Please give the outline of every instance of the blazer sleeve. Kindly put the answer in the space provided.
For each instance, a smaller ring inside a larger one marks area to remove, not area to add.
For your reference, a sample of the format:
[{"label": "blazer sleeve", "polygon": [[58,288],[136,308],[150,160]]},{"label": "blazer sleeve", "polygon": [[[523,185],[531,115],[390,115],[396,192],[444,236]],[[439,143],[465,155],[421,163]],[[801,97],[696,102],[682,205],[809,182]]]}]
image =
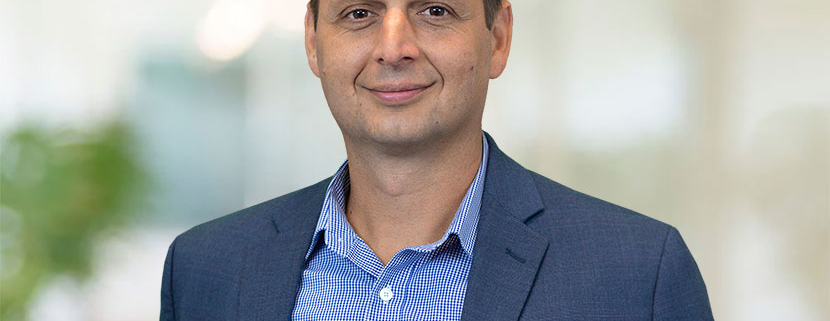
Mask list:
[{"label": "blazer sleeve", "polygon": [[665,239],[654,293],[653,308],[653,320],[713,320],[710,303],[704,282],[694,259],[676,228],[671,227]]},{"label": "blazer sleeve", "polygon": [[175,239],[169,246],[164,265],[161,289],[161,298],[160,321],[171,321],[175,320],[172,289],[172,269],[175,245]]}]

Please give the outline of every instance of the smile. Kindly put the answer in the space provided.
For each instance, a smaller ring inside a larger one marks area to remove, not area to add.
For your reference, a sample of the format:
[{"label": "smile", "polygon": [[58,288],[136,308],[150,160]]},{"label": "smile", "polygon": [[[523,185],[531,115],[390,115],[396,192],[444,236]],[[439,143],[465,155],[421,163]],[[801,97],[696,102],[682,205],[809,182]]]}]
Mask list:
[{"label": "smile", "polygon": [[381,101],[386,104],[404,104],[412,101],[418,97],[420,93],[432,86],[434,84],[422,85],[417,85],[403,84],[401,85],[394,85],[377,87],[373,89],[366,88]]}]

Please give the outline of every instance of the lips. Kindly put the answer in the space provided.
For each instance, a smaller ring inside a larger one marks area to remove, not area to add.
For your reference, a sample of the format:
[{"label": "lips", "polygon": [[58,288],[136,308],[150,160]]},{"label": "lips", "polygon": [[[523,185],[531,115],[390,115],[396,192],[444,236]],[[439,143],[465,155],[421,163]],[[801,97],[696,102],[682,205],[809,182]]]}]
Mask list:
[{"label": "lips", "polygon": [[412,101],[418,97],[420,93],[432,86],[432,84],[423,85],[415,84],[388,84],[370,88],[366,88],[381,101],[386,104],[404,104]]}]

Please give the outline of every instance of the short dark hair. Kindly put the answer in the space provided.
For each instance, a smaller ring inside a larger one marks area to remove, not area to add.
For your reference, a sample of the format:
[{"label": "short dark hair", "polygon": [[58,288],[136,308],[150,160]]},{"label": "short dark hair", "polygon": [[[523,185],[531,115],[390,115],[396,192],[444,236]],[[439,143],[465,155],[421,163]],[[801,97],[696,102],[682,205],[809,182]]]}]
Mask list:
[{"label": "short dark hair", "polygon": [[[482,0],[484,5],[485,19],[486,27],[490,30],[492,27],[494,19],[496,14],[499,10],[502,4],[502,0]],[[309,6],[311,9],[314,21],[314,25],[316,29],[319,9],[319,0],[309,0]]]}]

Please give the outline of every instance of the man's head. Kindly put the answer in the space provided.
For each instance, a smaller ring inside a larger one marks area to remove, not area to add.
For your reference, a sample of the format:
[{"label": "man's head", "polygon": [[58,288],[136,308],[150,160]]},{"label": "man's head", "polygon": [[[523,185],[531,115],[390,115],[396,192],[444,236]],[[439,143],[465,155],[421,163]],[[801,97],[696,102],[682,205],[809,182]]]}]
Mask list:
[{"label": "man's head", "polygon": [[[331,111],[347,141],[357,141],[394,147],[409,146],[437,141],[460,133],[480,130],[482,114],[489,80],[498,77],[504,69],[509,52],[512,33],[512,8],[507,0],[444,0],[427,2],[418,0],[315,0],[310,2],[306,18],[306,49],[311,70],[319,77]],[[498,1],[498,8],[485,9]]]}]

